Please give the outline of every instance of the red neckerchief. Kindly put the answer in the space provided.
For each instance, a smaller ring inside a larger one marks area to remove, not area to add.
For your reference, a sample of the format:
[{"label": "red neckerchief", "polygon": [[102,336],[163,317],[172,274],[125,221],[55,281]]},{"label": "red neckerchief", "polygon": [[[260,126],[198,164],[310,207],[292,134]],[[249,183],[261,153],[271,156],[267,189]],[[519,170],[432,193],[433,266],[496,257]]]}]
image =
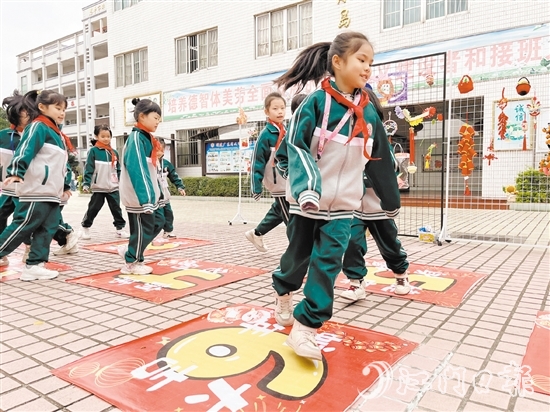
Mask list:
[{"label": "red neckerchief", "polygon": [[156,166],[156,164],[158,160],[158,154],[163,152],[161,144],[145,126],[139,122],[137,122],[135,126],[146,133],[150,136],[153,147],[152,153],[151,154],[151,158],[153,166]]},{"label": "red neckerchief", "polygon": [[17,127],[12,124],[10,124],[10,129],[13,130],[17,131],[20,135],[23,132],[24,128],[20,126]]},{"label": "red neckerchief", "polygon": [[269,123],[276,127],[279,131],[279,133],[277,141],[275,146],[275,150],[277,150],[286,134],[286,130],[283,123],[279,123],[275,122],[270,119],[268,119],[268,123]]},{"label": "red neckerchief", "polygon": [[111,161],[112,165],[114,165],[117,159],[116,153],[115,152],[110,145],[105,144],[99,141],[99,140],[95,143],[95,147],[97,147],[101,149],[105,149],[105,150],[110,152],[111,156]]},{"label": "red neckerchief", "polygon": [[369,98],[367,93],[363,90],[361,90],[361,97],[358,105],[355,104],[347,99],[339,92],[334,89],[330,83],[329,76],[322,81],[322,89],[335,99],[339,104],[343,105],[349,109],[352,109],[356,117],[356,122],[349,138],[346,144],[348,143],[356,136],[360,133],[362,133],[364,138],[363,155],[370,160],[379,160],[371,158],[366,149],[368,140],[370,136],[367,124],[364,118],[364,109],[369,103]]},{"label": "red neckerchief", "polygon": [[57,124],[54,123],[51,119],[46,116],[42,115],[38,115],[33,121],[34,122],[41,122],[52,129],[53,130],[59,135],[61,136],[65,144],[66,148],[69,152],[74,152],[75,150],[70,141],[69,137],[63,133],[62,133]]}]

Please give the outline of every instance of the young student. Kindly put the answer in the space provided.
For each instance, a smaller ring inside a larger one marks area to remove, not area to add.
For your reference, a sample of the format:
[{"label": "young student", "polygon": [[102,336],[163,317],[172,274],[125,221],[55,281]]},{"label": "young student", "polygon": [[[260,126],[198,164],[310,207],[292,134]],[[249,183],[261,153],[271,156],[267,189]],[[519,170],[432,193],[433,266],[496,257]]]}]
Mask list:
[{"label": "young student", "polygon": [[129,234],[123,230],[126,225],[120,205],[119,185],[120,173],[120,165],[118,153],[111,146],[112,132],[107,124],[95,126],[94,133],[95,138],[92,142],[93,147],[89,151],[87,158],[83,179],[82,191],[87,193],[91,190],[93,193],[90,200],[87,211],[82,221],[82,239],[91,239],[90,229],[94,220],[103,206],[106,199],[114,220],[113,224],[115,227],[117,237],[122,238],[128,238]]},{"label": "young student", "polygon": [[163,229],[164,230],[163,237],[166,238],[175,238],[176,236],[173,232],[174,215],[170,203],[170,193],[168,180],[174,184],[182,196],[186,196],[185,187],[182,181],[171,162],[164,157],[165,144],[164,139],[160,139],[160,144],[162,151],[158,153],[160,171],[159,175],[162,194],[162,201],[164,217],[165,221]]},{"label": "young student", "polygon": [[[409,264],[407,260],[407,255],[398,238],[398,230],[394,220],[388,217],[380,205],[380,199],[376,194],[369,180],[364,178],[365,192],[362,199],[361,208],[355,211],[351,227],[351,235],[347,250],[344,255],[342,272],[350,279],[350,287],[341,293],[341,297],[351,301],[355,301],[366,298],[366,293],[363,280],[367,273],[364,257],[367,251],[366,228],[370,232],[381,254],[389,269],[393,271],[396,281],[394,285],[394,293],[398,295],[404,295],[409,293],[411,288],[408,282],[408,275],[407,271]],[[374,105],[380,120],[384,120],[382,107],[377,97],[371,89],[365,88],[371,101]]]},{"label": "young student", "polygon": [[263,241],[263,236],[281,223],[287,223],[289,216],[288,210],[289,204],[285,197],[286,181],[277,174],[274,156],[287,132],[283,123],[286,110],[286,103],[282,95],[278,92],[272,92],[266,96],[264,103],[264,111],[268,119],[266,126],[262,131],[257,139],[251,161],[251,190],[253,198],[257,201],[261,198],[262,188],[262,183],[275,199],[270,209],[257,227],[245,233],[245,237],[261,252],[267,251]]},{"label": "young student", "polygon": [[[322,354],[315,340],[316,330],[332,317],[335,280],[342,268],[342,257],[348,245],[353,211],[359,208],[363,191],[362,177],[364,172],[371,181],[384,209],[391,216],[396,216],[400,207],[400,198],[396,196],[397,186],[390,148],[382,123],[363,88],[370,75],[374,52],[366,36],[357,32],[342,32],[331,42],[317,43],[303,50],[298,56],[290,70],[277,79],[274,83],[287,89],[296,84],[303,86],[310,80],[318,82],[322,79],[321,88],[308,95],[291,118],[285,150],[279,149],[275,156],[289,169],[283,171],[288,177],[287,198],[290,202],[290,217],[287,229],[289,245],[272,277],[276,300],[275,319],[281,326],[293,325],[286,343],[299,355],[316,360],[322,360]],[[301,288],[307,272],[307,278],[303,291],[305,298],[293,309],[292,294]]]},{"label": "young student", "polygon": [[[28,123],[29,117],[23,106],[23,97],[16,89],[12,95],[3,99],[2,106],[6,113],[10,126],[9,128],[0,131],[0,178],[3,183],[5,181],[7,169],[19,144],[20,139],[24,129]],[[7,226],[7,221],[14,211],[18,202],[15,191],[15,184],[7,185],[3,184],[0,199],[0,233],[2,233]],[[9,264],[7,256],[3,256],[0,260],[0,266],[5,266]],[[30,244],[30,240],[26,240],[27,245]]]},{"label": "young student", "polygon": [[25,129],[19,145],[7,170],[6,186],[16,182],[15,189],[19,202],[14,212],[12,222],[0,235],[0,258],[9,254],[25,240],[31,238],[30,252],[20,279],[26,281],[41,279],[52,279],[58,276],[58,272],[46,269],[43,264],[48,261],[51,242],[60,221],[60,199],[70,197],[71,193],[64,190],[68,156],[67,149],[71,145],[65,139],[57,125],[63,123],[67,101],[64,96],[55,91],[49,90],[38,91],[34,90],[26,93],[23,103],[31,122]]},{"label": "young student", "polygon": [[162,151],[162,147],[158,141],[152,134],[157,128],[161,120],[161,109],[157,104],[148,99],[142,99],[135,98],[131,101],[134,105],[134,117],[137,123],[133,128],[124,146],[119,187],[122,204],[126,207],[130,228],[130,236],[127,248],[120,248],[118,253],[124,256],[125,264],[121,270],[122,274],[148,274],[152,272],[152,268],[143,264],[145,249],[159,233],[164,225],[164,216],[159,207],[159,201],[161,193],[157,173],[158,153]]}]

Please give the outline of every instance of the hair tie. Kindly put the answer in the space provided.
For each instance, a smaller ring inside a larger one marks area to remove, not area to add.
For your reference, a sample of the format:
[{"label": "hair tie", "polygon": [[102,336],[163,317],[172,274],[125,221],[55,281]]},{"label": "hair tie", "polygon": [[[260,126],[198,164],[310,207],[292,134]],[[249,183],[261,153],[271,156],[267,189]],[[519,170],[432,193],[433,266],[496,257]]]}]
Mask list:
[{"label": "hair tie", "polygon": [[37,96],[39,96],[41,94],[42,90],[37,90]]}]

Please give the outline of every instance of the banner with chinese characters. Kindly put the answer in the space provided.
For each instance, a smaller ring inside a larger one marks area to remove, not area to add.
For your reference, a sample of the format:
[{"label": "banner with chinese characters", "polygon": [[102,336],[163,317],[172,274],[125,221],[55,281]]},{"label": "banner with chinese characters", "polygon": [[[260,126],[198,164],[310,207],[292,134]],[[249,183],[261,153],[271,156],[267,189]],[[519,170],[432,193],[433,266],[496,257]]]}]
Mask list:
[{"label": "banner with chinese characters", "polygon": [[[448,268],[423,265],[411,263],[408,269],[409,274],[408,278],[412,289],[408,295],[394,295],[394,288],[395,281],[393,272],[387,268],[384,261],[366,260],[367,274],[364,280],[366,291],[371,293],[392,296],[450,307],[458,307],[462,301],[486,275],[478,273]],[[337,279],[335,287],[345,289],[349,288],[349,280],[341,273]]]},{"label": "banner with chinese characters", "polygon": [[313,361],[299,356],[285,344],[290,328],[277,325],[272,311],[262,307],[234,306],[218,310],[160,332],[98,352],[52,371],[54,375],[90,392],[125,411],[231,411],[252,412],[279,411],[296,412],[343,411],[384,372],[400,359],[414,350],[417,344],[386,334],[346,325],[328,322],[317,331],[316,340],[322,349],[323,361]]},{"label": "banner with chinese characters", "polygon": [[215,141],[209,141],[205,142],[205,156],[206,174],[215,174],[238,173],[240,165],[242,173],[248,173],[255,144],[255,141],[247,141],[247,147],[240,149],[238,140],[217,140]]},{"label": "banner with chinese characters", "polygon": [[180,298],[188,295],[262,274],[266,270],[241,266],[237,266],[191,259],[179,259],[171,258],[146,264],[154,269],[149,275],[123,274],[118,270],[70,279],[66,282],[89,286],[111,291],[147,300],[159,304]]},{"label": "banner with chinese characters", "polygon": [[527,106],[531,101],[530,97],[529,99],[509,99],[504,107],[498,101],[494,101],[492,109],[493,111],[492,134],[494,137],[494,151],[509,150],[522,150],[524,144],[527,149],[531,149],[533,140],[532,137],[533,132],[532,119],[528,111]]},{"label": "banner with chinese characters", "polygon": [[535,324],[528,342],[525,355],[522,362],[523,368],[528,368],[522,375],[527,375],[526,372],[529,372],[530,378],[528,381],[521,380],[521,385],[524,389],[529,388],[537,392],[550,395],[550,353],[549,349],[550,337],[550,311],[539,311],[535,320]]},{"label": "banner with chinese characters", "polygon": [[[212,244],[212,242],[206,240],[186,238],[159,238],[161,237],[155,239],[152,243],[148,245],[144,252],[144,256],[150,256],[158,253],[194,247],[208,245]],[[118,247],[128,243],[127,239],[117,241],[98,244],[80,245],[86,249],[101,252],[116,254],[118,253]]]}]

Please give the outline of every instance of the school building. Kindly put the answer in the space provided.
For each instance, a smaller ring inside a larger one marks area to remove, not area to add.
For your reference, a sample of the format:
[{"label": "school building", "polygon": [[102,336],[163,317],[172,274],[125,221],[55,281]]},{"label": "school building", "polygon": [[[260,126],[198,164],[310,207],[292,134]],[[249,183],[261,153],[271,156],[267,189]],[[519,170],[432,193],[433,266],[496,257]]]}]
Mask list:
[{"label": "school building", "polygon": [[[272,80],[289,68],[300,51],[313,43],[332,40],[341,30],[354,30],[366,33],[375,50],[375,65],[371,85],[388,109],[388,117],[395,121],[398,129],[393,138],[406,152],[410,151],[411,130],[405,119],[399,118],[394,108],[407,109],[413,117],[432,106],[440,116],[424,120],[422,127],[414,127],[416,174],[409,176],[411,188],[440,190],[444,163],[454,169],[448,185],[461,194],[465,182],[478,197],[503,198],[502,185],[512,184],[516,174],[527,167],[535,167],[547,149],[540,126],[549,122],[550,80],[550,12],[547,0],[518,1],[450,0],[398,0],[222,1],[206,0],[198,2],[179,1],[115,0],[94,2],[82,10],[83,30],[17,55],[19,85],[22,92],[32,89],[57,89],[70,99],[64,129],[80,150],[81,160],[85,159],[88,142],[95,124],[109,123],[120,147],[133,122],[132,97],[150,98],[161,105],[164,118],[155,135],[175,140],[173,157],[178,173],[183,176],[217,175],[236,171],[242,159],[236,156],[240,138],[252,135],[264,126],[263,99],[273,89]],[[473,165],[466,182],[460,170],[461,157],[457,152],[461,127],[465,122],[475,129]],[[475,87],[463,95],[456,87],[464,76],[469,76]],[[526,96],[517,95],[516,84],[524,76],[532,87]],[[534,94],[541,104],[540,116],[531,116],[528,107]],[[235,120],[241,107],[245,111],[249,122],[240,131]],[[497,103],[505,96],[508,106],[502,111]],[[502,113],[509,119],[503,127]],[[431,142],[436,147],[428,152]],[[290,99],[294,91],[285,94]]]}]

